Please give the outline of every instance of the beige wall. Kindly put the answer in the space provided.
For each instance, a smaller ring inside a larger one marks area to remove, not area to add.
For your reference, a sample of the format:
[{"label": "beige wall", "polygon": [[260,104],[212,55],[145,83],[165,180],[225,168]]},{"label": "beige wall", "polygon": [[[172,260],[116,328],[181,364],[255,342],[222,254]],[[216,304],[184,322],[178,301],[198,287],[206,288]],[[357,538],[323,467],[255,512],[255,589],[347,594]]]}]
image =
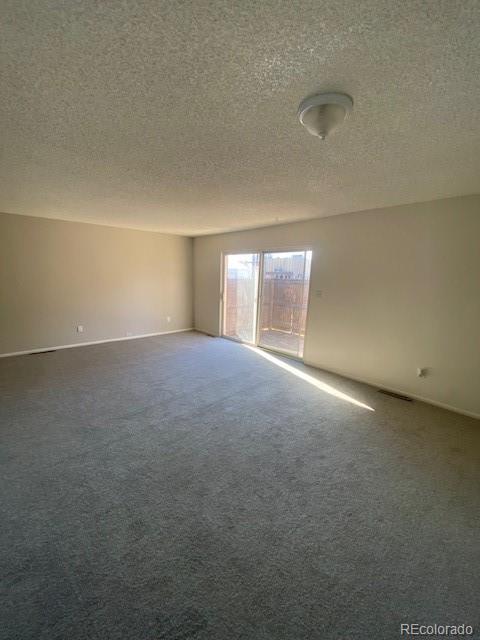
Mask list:
[{"label": "beige wall", "polygon": [[[192,324],[192,240],[184,237],[85,224],[14,215],[0,214],[0,354],[74,343],[124,337],[128,334],[141,334],[189,328]],[[84,333],[77,333],[76,327],[84,325]]]},{"label": "beige wall", "polygon": [[[316,366],[379,385],[411,394],[473,414],[480,414],[480,196],[470,196],[330,217],[312,221],[242,232],[196,238],[194,244],[195,327],[211,334],[219,334],[221,252],[310,246],[313,250],[311,293],[304,361]],[[416,376],[416,367],[429,367],[429,375],[423,379]]]}]

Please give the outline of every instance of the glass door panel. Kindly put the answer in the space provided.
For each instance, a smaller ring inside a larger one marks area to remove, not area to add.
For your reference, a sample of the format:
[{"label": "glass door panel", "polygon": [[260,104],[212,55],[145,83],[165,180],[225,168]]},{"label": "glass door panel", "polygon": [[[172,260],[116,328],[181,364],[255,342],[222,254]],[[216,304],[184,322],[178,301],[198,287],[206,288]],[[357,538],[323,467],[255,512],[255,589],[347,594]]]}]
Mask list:
[{"label": "glass door panel", "polygon": [[247,254],[230,254],[225,256],[224,272],[223,319],[223,335],[235,339],[250,343],[255,343],[256,335],[257,298],[259,274],[259,267],[260,257],[258,253],[249,253]]},{"label": "glass door panel", "polygon": [[303,357],[312,251],[290,251],[288,252],[264,252],[263,257],[263,267],[261,279],[261,302],[259,318],[258,342],[260,346],[290,354],[299,357]]}]

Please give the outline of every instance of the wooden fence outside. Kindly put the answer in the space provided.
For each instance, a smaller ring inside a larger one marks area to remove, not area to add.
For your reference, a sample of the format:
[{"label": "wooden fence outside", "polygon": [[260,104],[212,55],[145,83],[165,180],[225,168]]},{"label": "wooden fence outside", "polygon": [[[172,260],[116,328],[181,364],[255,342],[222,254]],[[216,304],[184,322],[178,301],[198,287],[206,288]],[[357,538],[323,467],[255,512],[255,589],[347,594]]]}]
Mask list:
[{"label": "wooden fence outside", "polygon": [[[308,284],[301,280],[266,279],[263,284],[262,303],[260,314],[260,331],[277,331],[304,336],[308,299]],[[237,286],[239,282],[235,279],[228,279],[227,284],[228,295],[226,300],[225,319],[225,335],[236,336],[237,320],[244,322],[251,313],[251,301],[239,291],[237,297]]]}]

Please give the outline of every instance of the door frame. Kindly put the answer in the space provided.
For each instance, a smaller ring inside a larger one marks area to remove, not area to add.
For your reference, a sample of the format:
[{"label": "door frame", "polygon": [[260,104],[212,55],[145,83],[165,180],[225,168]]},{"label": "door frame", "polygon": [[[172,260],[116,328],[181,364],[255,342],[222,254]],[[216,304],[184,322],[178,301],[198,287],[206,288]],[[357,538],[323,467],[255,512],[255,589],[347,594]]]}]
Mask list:
[{"label": "door frame", "polygon": [[[307,312],[305,326],[305,334],[304,343],[306,343],[311,295],[311,285],[312,281],[311,274],[313,262],[313,249],[311,245],[300,247],[297,244],[289,247],[285,246],[281,248],[275,249],[235,250],[221,251],[221,277],[220,300],[220,337],[242,344],[246,344],[288,357],[303,362],[304,360],[304,355],[301,357],[284,350],[272,347],[259,346],[260,328],[260,312],[263,294],[263,278],[264,256],[267,253],[297,252],[312,252],[312,256],[310,268],[310,275],[308,284],[307,305]],[[224,335],[225,312],[226,264],[226,257],[229,255],[242,255],[244,254],[256,254],[259,256],[258,269],[258,279],[255,300],[255,331],[254,342],[250,342],[233,337]]]},{"label": "door frame", "polygon": [[[262,252],[258,250],[245,250],[240,251],[226,251],[221,253],[221,280],[220,303],[220,337],[242,344],[246,344],[252,346],[258,346],[257,341],[257,336],[259,300],[260,278],[260,269],[263,258]],[[224,335],[225,319],[226,315],[225,310],[226,268],[225,270],[226,258],[229,255],[244,255],[246,254],[255,254],[259,256],[258,269],[258,278],[254,301],[254,308],[255,328],[254,341],[252,342],[230,336]]]}]

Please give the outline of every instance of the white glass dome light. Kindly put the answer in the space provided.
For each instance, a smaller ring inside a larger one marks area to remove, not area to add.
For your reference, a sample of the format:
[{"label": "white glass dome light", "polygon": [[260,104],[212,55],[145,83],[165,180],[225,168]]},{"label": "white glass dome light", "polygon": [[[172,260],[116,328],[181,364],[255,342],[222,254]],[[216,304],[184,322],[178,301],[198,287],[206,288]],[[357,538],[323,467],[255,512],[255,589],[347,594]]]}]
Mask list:
[{"label": "white glass dome light", "polygon": [[323,140],[335,129],[339,126],[353,109],[353,101],[351,97],[345,94],[333,93],[325,93],[312,96],[306,98],[300,103],[297,114],[302,125],[313,135],[318,137]]}]

